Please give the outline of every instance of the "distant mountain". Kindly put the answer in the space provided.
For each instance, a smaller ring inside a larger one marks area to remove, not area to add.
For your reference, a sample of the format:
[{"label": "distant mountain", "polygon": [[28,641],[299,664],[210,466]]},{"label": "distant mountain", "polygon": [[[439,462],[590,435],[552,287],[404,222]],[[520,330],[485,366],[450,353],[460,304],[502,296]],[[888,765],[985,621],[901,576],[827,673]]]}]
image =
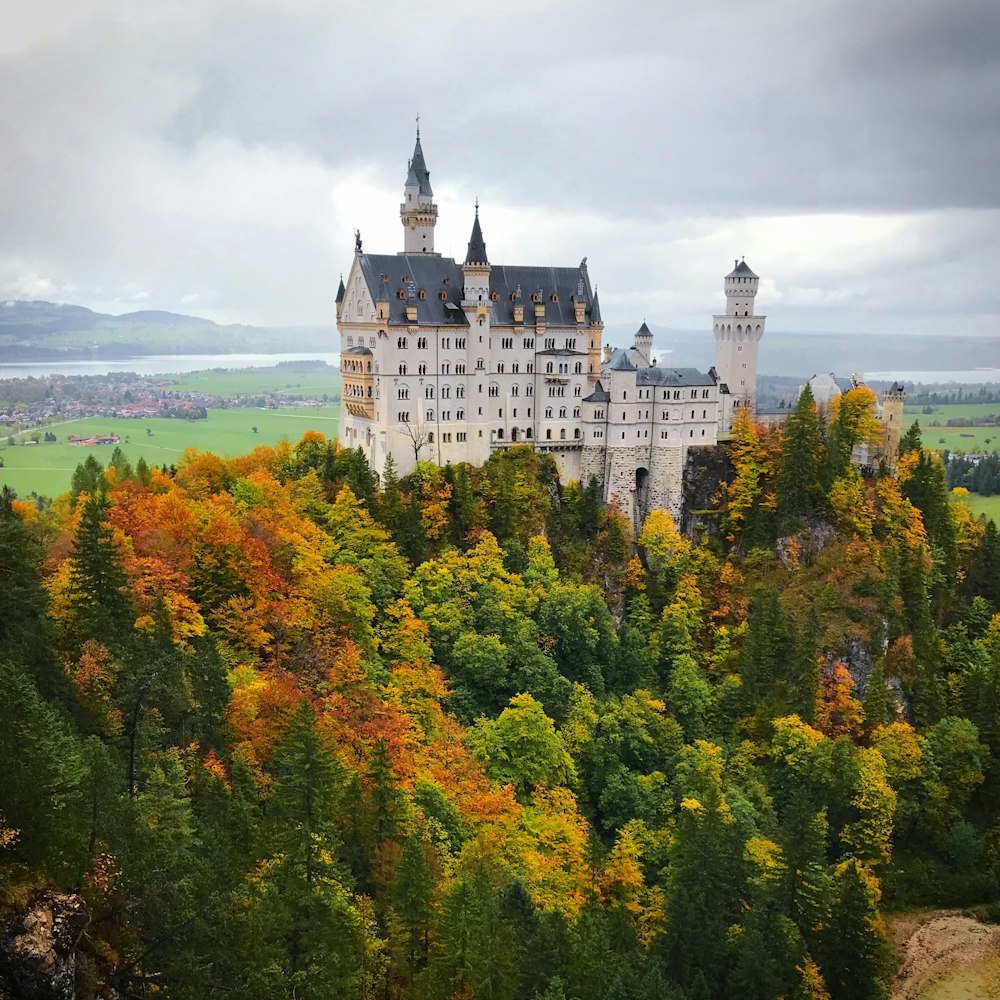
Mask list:
[{"label": "distant mountain", "polygon": [[[831,372],[845,376],[855,373],[921,371],[933,372],[946,370],[1000,367],[1000,339],[993,337],[970,337],[898,336],[867,334],[777,332],[768,329],[760,345],[758,370],[761,375],[793,376],[805,379],[818,372]],[[651,326],[654,334],[654,351],[661,364],[697,367],[704,371],[714,363],[715,346],[711,328],[700,331]],[[605,330],[605,342],[618,346],[629,346],[640,324],[609,324]]]},{"label": "distant mountain", "polygon": [[312,351],[327,353],[339,351],[339,341],[334,327],[261,327],[245,325],[221,325],[204,318],[156,310],[142,310],[119,315],[103,314],[78,305],[33,301],[11,301],[0,303],[0,362],[95,359],[114,359],[169,354],[275,353]]}]

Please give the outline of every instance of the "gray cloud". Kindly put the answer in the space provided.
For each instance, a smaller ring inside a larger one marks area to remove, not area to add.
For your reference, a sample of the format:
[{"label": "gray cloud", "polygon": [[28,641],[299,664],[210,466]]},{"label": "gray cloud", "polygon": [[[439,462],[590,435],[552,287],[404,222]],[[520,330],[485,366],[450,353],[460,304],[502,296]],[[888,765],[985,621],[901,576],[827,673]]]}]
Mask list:
[{"label": "gray cloud", "polygon": [[310,0],[132,4],[95,0],[86,6],[51,0],[29,10],[0,45],[0,297],[28,288],[79,289],[64,297],[107,309],[137,302],[250,322],[331,323],[335,274],[349,263],[352,227],[359,225],[373,250],[399,244],[397,208],[416,111],[423,115],[426,152],[442,210],[438,248],[462,252],[472,197],[481,196],[489,247],[525,261],[590,259],[606,310],[675,326],[705,325],[729,259],[743,253],[770,282],[772,323],[784,328],[998,333],[993,274],[1000,204],[1000,11],[991,0],[887,2],[759,0],[571,5],[515,0],[492,8],[447,2],[350,4]]}]

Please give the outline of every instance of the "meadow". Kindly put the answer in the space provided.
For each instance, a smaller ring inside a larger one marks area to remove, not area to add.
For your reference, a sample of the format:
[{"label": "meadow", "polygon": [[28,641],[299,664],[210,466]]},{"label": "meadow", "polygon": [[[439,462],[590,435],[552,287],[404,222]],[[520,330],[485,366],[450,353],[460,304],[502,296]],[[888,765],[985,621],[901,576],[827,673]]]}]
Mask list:
[{"label": "meadow", "polygon": [[1000,525],[1000,495],[984,496],[970,493],[963,498],[974,514],[984,516]]},{"label": "meadow", "polygon": [[316,398],[338,394],[341,388],[341,376],[339,370],[331,367],[317,371],[296,371],[289,368],[276,366],[268,368],[256,368],[237,370],[210,370],[166,376],[173,390],[181,392],[197,392],[228,397],[269,393],[301,397]]},{"label": "meadow", "polygon": [[291,407],[274,410],[245,408],[221,410],[209,409],[207,419],[194,421],[160,418],[134,420],[91,418],[64,422],[47,428],[57,435],[58,441],[26,447],[19,443],[28,435],[18,435],[16,445],[0,444],[0,456],[5,464],[0,470],[0,484],[10,486],[22,498],[33,492],[54,498],[69,489],[73,470],[91,454],[106,466],[114,445],[83,447],[68,443],[68,435],[119,435],[122,450],[134,465],[141,456],[151,466],[171,465],[178,460],[186,448],[192,447],[225,457],[242,455],[262,444],[274,444],[284,438],[295,444],[307,430],[315,430],[330,438],[336,436],[339,420],[339,405],[321,407]]},{"label": "meadow", "polygon": [[907,406],[904,410],[904,426],[909,426],[915,419],[920,424],[924,446],[934,451],[969,452],[1000,450],[1000,427],[994,426],[962,427],[946,427],[948,420],[971,419],[983,419],[989,416],[1000,416],[1000,403],[963,403],[937,405],[932,413],[923,413],[920,406]]}]

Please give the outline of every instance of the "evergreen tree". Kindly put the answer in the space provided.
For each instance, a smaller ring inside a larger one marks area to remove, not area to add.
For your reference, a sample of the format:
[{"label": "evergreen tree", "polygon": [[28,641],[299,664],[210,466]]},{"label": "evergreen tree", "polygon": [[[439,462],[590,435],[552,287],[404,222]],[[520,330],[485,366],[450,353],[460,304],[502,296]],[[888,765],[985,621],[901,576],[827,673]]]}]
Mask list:
[{"label": "evergreen tree", "polygon": [[820,471],[823,454],[821,423],[810,385],[807,383],[802,390],[795,409],[788,419],[783,432],[777,480],[777,515],[781,530],[793,530],[806,520],[823,512],[823,497],[820,481]]},{"label": "evergreen tree", "polygon": [[883,979],[888,970],[887,951],[877,907],[875,878],[852,858],[840,866],[834,878],[834,901],[828,926],[823,934],[819,955],[821,968],[831,1000],[881,1000],[888,995]]},{"label": "evergreen tree", "polygon": [[29,669],[43,697],[50,698],[66,693],[66,679],[56,660],[52,645],[52,634],[47,614],[48,596],[41,583],[40,572],[43,550],[41,545],[29,531],[22,517],[13,507],[14,495],[7,485],[0,492],[0,591],[3,595],[3,612],[0,616],[0,648],[7,659]]},{"label": "evergreen tree", "polygon": [[69,599],[74,629],[73,642],[88,638],[107,643],[123,644],[130,634],[136,617],[120,554],[107,519],[109,504],[106,491],[99,489],[87,497],[82,509],[71,555]]},{"label": "evergreen tree", "polygon": [[315,712],[309,702],[304,700],[295,711],[287,731],[277,745],[269,768],[276,785],[267,805],[269,824],[267,843],[270,859],[262,899],[253,924],[264,935],[259,941],[260,976],[269,977],[277,966],[284,989],[273,995],[314,997],[331,1000],[348,995],[360,969],[354,945],[358,917],[350,900],[347,874],[340,861],[341,846],[337,825],[341,786],[339,770],[317,729]]}]

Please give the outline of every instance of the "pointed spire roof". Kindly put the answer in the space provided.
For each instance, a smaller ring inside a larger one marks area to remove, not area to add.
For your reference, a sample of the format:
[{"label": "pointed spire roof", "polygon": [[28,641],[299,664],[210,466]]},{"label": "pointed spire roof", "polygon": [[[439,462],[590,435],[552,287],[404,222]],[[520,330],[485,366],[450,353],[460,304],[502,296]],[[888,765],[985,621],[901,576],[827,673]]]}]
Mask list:
[{"label": "pointed spire roof", "polygon": [[429,171],[427,170],[418,129],[413,156],[410,162],[406,185],[418,184],[420,195],[431,197],[433,193],[429,179]]},{"label": "pointed spire roof", "polygon": [[465,264],[482,263],[488,263],[487,253],[478,215],[478,199],[476,205],[474,222],[470,239],[468,245],[468,250]]},{"label": "pointed spire roof", "polygon": [[652,338],[652,333],[644,320],[641,326],[637,332],[635,336],[636,338],[643,337]]},{"label": "pointed spire roof", "polygon": [[734,269],[726,276],[727,278],[742,277],[750,277],[755,278],[759,277],[746,265],[744,258],[739,261],[734,261]]},{"label": "pointed spire roof", "polygon": [[595,289],[591,306],[591,324],[595,324],[602,323],[601,313],[599,303],[598,294],[596,288]]},{"label": "pointed spire roof", "polygon": [[344,283],[342,274],[341,273],[339,285],[336,297],[336,304],[342,302],[345,296],[346,291]]}]

